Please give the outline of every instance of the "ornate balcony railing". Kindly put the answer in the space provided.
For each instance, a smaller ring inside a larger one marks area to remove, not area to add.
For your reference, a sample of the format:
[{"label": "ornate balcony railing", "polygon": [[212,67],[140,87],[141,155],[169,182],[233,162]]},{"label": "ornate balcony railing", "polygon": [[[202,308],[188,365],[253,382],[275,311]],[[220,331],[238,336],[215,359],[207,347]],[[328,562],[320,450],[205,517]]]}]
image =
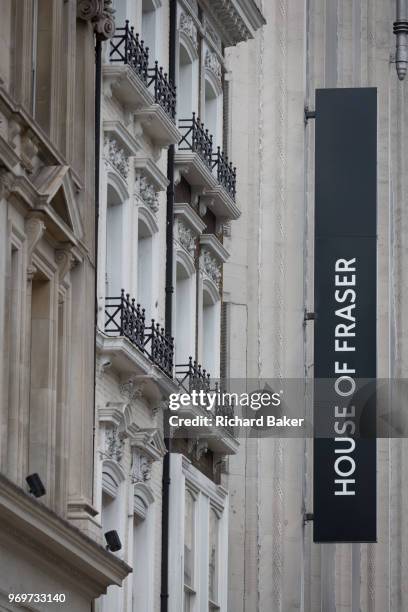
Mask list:
[{"label": "ornate balcony railing", "polygon": [[151,326],[145,329],[145,349],[148,353],[152,361],[165,373],[172,378],[173,370],[174,342],[172,337],[169,337],[165,332],[164,328],[160,327],[159,323],[155,323],[154,318],[151,321]]},{"label": "ornate balcony railing", "polygon": [[190,356],[188,364],[176,364],[176,377],[180,386],[188,393],[190,393],[194,390],[198,391],[202,390],[209,393],[211,389],[211,381],[210,374]]},{"label": "ornate balcony railing", "polygon": [[224,187],[234,201],[236,197],[236,169],[224,154],[218,146],[216,152],[213,151],[213,137],[200,121],[193,112],[192,119],[179,119],[179,129],[182,134],[182,138],[179,143],[178,147],[179,151],[190,150],[188,151],[197,152],[208,166],[210,170],[216,173],[218,183]]},{"label": "ornate balcony railing", "polygon": [[228,163],[228,159],[220,149],[220,147],[217,147],[217,152],[213,154],[213,168],[217,167],[216,168],[217,174],[217,179],[220,184],[226,189],[233,200],[235,200],[236,194],[236,168],[232,166],[232,162]]},{"label": "ornate balcony railing", "polygon": [[162,67],[158,68],[158,63],[156,60],[154,68],[148,68],[148,87],[153,86],[155,101],[162,106],[165,111],[175,123],[176,109],[176,88],[168,78],[167,73],[164,73]]},{"label": "ornate balcony railing", "polygon": [[212,170],[213,164],[213,148],[212,135],[209,134],[208,129],[204,129],[204,124],[197,118],[194,112],[191,119],[179,119],[179,129],[182,134],[182,138],[179,143],[178,148],[180,151],[187,150],[198,153],[203,160],[208,166],[210,170]]},{"label": "ornate balcony railing", "polygon": [[139,34],[134,34],[134,28],[129,26],[129,22],[127,19],[124,27],[115,28],[115,34],[110,40],[109,61],[117,64],[117,62],[129,65],[133,70],[147,85],[148,81],[149,49],[144,46],[144,41],[139,39]]},{"label": "ornate balcony railing", "polygon": [[173,366],[174,346],[173,339],[166,334],[163,328],[152,319],[150,326],[146,326],[145,311],[122,289],[120,297],[106,297],[105,304],[105,331],[106,335],[116,337],[125,336],[129,341],[150,358],[152,362],[156,365],[169,377],[173,377]]},{"label": "ornate balcony railing", "polygon": [[123,289],[120,297],[106,297],[105,304],[105,333],[110,336],[123,336],[127,338],[140,349],[144,351],[145,339],[145,310],[141,308],[139,304],[135,305],[135,299],[130,299],[130,294],[125,294]]}]

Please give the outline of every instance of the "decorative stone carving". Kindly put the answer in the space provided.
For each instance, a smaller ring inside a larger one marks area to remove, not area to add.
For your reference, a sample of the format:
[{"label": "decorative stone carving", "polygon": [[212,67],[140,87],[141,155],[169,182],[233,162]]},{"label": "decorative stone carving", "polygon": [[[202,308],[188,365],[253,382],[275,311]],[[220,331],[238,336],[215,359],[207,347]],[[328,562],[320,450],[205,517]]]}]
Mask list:
[{"label": "decorative stone carving", "polygon": [[165,455],[166,449],[160,432],[156,429],[138,430],[131,438],[132,459],[131,478],[134,484],[150,480],[151,476],[151,471],[153,462],[158,461]]},{"label": "decorative stone carving", "polygon": [[202,457],[208,450],[208,443],[206,440],[198,439],[189,439],[187,446],[188,453],[194,457],[198,462]]},{"label": "decorative stone carving", "polygon": [[75,260],[69,247],[62,249],[56,251],[56,257],[55,257],[59,272],[59,282],[61,283],[64,279],[69,270],[74,266]]},{"label": "decorative stone carving", "polygon": [[116,461],[120,462],[123,456],[124,448],[124,437],[119,431],[118,426],[114,426],[106,430],[105,439],[105,452],[108,457]]},{"label": "decorative stone carving", "polygon": [[129,379],[128,381],[120,384],[119,388],[121,395],[130,401],[134,401],[142,396],[145,383],[138,381],[134,379]]},{"label": "decorative stone carving", "polygon": [[220,61],[219,61],[216,53],[211,51],[208,48],[205,55],[205,67],[209,70],[216,76],[218,80],[221,80],[222,73]]},{"label": "decorative stone carving", "polygon": [[178,238],[181,245],[188,251],[190,255],[194,254],[196,246],[196,237],[192,230],[180,220],[178,222]]},{"label": "decorative stone carving", "polygon": [[112,6],[112,0],[77,0],[77,15],[80,19],[93,22],[95,33],[100,40],[106,40],[112,37],[115,31],[114,10]]},{"label": "decorative stone carving", "polygon": [[154,186],[150,183],[148,181],[146,177],[142,176],[139,180],[139,194],[144,204],[155,214],[157,213],[159,208],[158,195]]},{"label": "decorative stone carving", "polygon": [[33,274],[35,273],[35,269],[32,265],[31,260],[34,249],[41,239],[46,229],[46,226],[43,220],[38,217],[34,216],[28,218],[25,224],[25,228],[27,240],[27,257],[28,267],[27,271],[29,276],[27,280],[30,280],[30,274],[32,279]]},{"label": "decorative stone carving", "polygon": [[151,477],[151,472],[153,460],[137,448],[133,447],[131,476],[131,482],[134,484],[150,481]]},{"label": "decorative stone carving", "polygon": [[220,288],[221,278],[222,275],[221,266],[217,260],[211,255],[207,249],[203,249],[203,255],[202,259],[203,263],[203,270],[212,281],[216,284],[218,288]]},{"label": "decorative stone carving", "polygon": [[124,180],[127,180],[129,169],[129,163],[128,158],[124,149],[119,146],[116,140],[110,137],[106,136],[104,143],[104,156],[106,161],[121,175]]},{"label": "decorative stone carving", "polygon": [[181,32],[183,32],[191,41],[196,51],[198,47],[197,30],[193,18],[189,15],[183,12],[182,12],[180,16],[179,28]]}]

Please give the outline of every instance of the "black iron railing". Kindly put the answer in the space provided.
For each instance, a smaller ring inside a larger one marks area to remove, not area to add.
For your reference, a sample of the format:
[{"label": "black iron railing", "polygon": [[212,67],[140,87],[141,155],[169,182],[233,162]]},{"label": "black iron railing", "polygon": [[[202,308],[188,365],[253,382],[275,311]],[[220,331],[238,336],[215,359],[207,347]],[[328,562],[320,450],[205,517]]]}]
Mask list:
[{"label": "black iron railing", "polygon": [[105,333],[110,336],[124,336],[139,348],[143,350],[145,342],[145,310],[141,308],[139,304],[135,304],[135,299],[130,299],[130,294],[125,294],[123,289],[120,297],[106,297],[105,306]]},{"label": "black iron railing", "polygon": [[172,377],[173,371],[174,342],[172,337],[169,337],[165,332],[164,328],[160,327],[160,323],[155,323],[154,319],[151,320],[151,325],[145,329],[145,350],[156,365],[169,376]]},{"label": "black iron railing", "polygon": [[106,335],[116,337],[121,336],[125,337],[134,345],[150,358],[152,362],[160,368],[169,377],[173,377],[173,364],[174,346],[173,339],[166,334],[163,328],[152,319],[150,326],[146,326],[145,311],[122,289],[120,297],[106,297],[105,302],[105,331]]},{"label": "black iron railing", "polygon": [[193,390],[198,391],[202,390],[208,393],[211,389],[211,378],[208,372],[190,356],[187,364],[176,364],[176,377],[179,384],[187,393],[191,393]]},{"label": "black iron railing", "polygon": [[185,150],[189,150],[193,152],[197,152],[211,170],[213,166],[213,148],[212,135],[209,134],[208,129],[204,129],[204,124],[197,118],[194,112],[191,119],[179,119],[179,129],[182,134],[182,138],[179,143],[178,148],[180,151]]},{"label": "black iron railing", "polygon": [[220,149],[220,147],[217,147],[217,152],[213,154],[213,163],[211,167],[216,168],[218,182],[226,189],[231,197],[235,200],[236,194],[236,168],[232,166],[232,162],[228,163],[228,159]]},{"label": "black iron railing", "polygon": [[219,184],[223,186],[234,201],[236,197],[236,169],[224,154],[218,146],[216,152],[213,151],[213,137],[200,121],[194,112],[191,119],[179,119],[179,129],[182,134],[182,138],[178,145],[179,151],[188,150],[193,152],[197,152],[208,166],[210,170],[216,173]]},{"label": "black iron railing", "polygon": [[155,101],[162,106],[166,113],[170,116],[173,121],[175,121],[176,111],[176,88],[172,82],[168,78],[167,73],[164,73],[162,67],[158,68],[158,63],[156,60],[154,68],[148,68],[148,87],[153,87]]},{"label": "black iron railing", "polygon": [[144,46],[144,41],[139,39],[139,34],[134,32],[134,28],[129,26],[129,22],[127,19],[124,27],[115,28],[115,34],[110,40],[110,47],[109,56],[110,62],[116,63],[117,62],[129,65],[133,70],[147,85],[148,77],[149,53],[148,48]]}]

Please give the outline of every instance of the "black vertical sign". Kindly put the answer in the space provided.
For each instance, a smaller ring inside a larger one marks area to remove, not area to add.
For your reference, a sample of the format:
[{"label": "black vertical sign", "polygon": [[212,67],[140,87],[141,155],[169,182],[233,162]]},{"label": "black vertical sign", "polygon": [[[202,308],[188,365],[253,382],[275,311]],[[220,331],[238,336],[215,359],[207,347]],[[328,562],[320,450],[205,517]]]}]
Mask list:
[{"label": "black vertical sign", "polygon": [[377,214],[376,191],[377,123],[377,91],[373,88],[316,90],[315,223],[315,310],[316,314],[314,340],[315,395],[314,404],[314,542],[376,542],[376,417],[375,394],[376,362],[376,285],[377,267],[376,258]]}]

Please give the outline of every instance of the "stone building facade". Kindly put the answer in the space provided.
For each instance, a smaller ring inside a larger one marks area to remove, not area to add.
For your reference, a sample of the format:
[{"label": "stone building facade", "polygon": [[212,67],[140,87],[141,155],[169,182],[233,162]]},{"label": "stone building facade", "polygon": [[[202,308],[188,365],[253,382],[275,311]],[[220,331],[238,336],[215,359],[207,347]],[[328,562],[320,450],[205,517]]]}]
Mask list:
[{"label": "stone building facade", "polygon": [[[313,378],[313,320],[305,321],[305,311],[313,313],[314,143],[314,120],[305,121],[305,106],[314,111],[314,89],[321,87],[378,87],[378,377],[405,378],[407,354],[406,311],[407,301],[406,262],[407,124],[406,83],[398,80],[395,67],[393,24],[398,3],[388,0],[358,0],[351,2],[329,0],[261,2],[267,24],[256,35],[255,40],[227,51],[227,67],[239,77],[233,81],[231,94],[233,134],[232,145],[237,166],[238,188],[243,204],[241,217],[231,225],[231,238],[223,243],[231,255],[224,268],[224,285],[230,329],[229,377],[239,379]],[[239,452],[229,460],[229,474],[226,479],[230,497],[229,609],[235,612],[292,611],[405,611],[408,607],[405,571],[407,560],[406,488],[407,448],[405,439],[378,439],[378,544],[313,545],[311,522],[304,522],[304,514],[312,512],[312,448],[310,439],[279,440],[250,438],[241,441]],[[305,399],[304,416],[311,420],[311,403]]]},{"label": "stone building facade", "polygon": [[[22,609],[18,603],[9,603],[9,594],[39,593],[25,609],[54,610],[64,606],[74,611],[89,610],[93,599],[105,591],[109,584],[120,584],[131,569],[104,549],[96,514],[94,491],[94,361],[95,212],[94,189],[95,135],[94,124],[95,84],[94,31],[103,39],[110,34],[113,24],[108,3],[56,2],[45,0],[16,2],[5,0],[1,2],[0,127],[1,168],[0,239],[0,411],[1,417],[0,452],[0,609],[7,610]],[[39,500],[29,495],[26,477],[37,473],[47,492]]]},{"label": "stone building facade", "polygon": [[[117,530],[123,548],[115,554],[133,568],[122,588],[113,585],[96,603],[97,610],[155,612],[167,600],[169,612],[227,609],[228,543],[228,492],[221,484],[221,472],[225,457],[236,452],[239,444],[229,430],[208,428],[197,437],[189,430],[172,441],[170,460],[168,567],[169,587],[167,594],[162,588],[163,552],[162,547],[163,495],[163,464],[167,451],[162,418],[169,394],[198,389],[213,389],[223,367],[221,339],[226,332],[222,326],[223,266],[229,255],[223,243],[230,222],[239,218],[241,203],[236,187],[236,172],[230,160],[229,81],[233,76],[225,67],[225,48],[252,37],[264,20],[254,2],[167,2],[158,0],[114,1],[116,33],[103,44],[100,202],[98,244],[98,303],[96,405],[98,424],[95,449],[97,518],[103,531]],[[168,256],[169,196],[172,201],[172,335],[166,322],[166,260]],[[169,55],[172,11],[175,7],[174,84],[170,79]],[[184,408],[185,415],[206,412],[192,406]],[[174,165],[169,166],[169,150],[173,146]]]}]

